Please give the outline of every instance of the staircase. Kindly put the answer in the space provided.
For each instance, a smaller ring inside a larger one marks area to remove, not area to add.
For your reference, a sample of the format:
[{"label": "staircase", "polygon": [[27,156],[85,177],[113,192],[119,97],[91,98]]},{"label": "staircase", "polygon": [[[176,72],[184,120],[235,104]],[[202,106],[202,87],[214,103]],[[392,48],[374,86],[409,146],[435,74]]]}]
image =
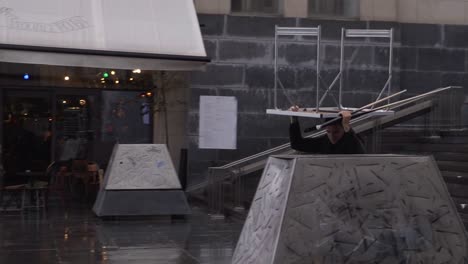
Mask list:
[{"label": "staircase", "polygon": [[443,177],[447,185],[448,190],[468,230],[468,129],[444,130],[429,132],[421,129],[398,127],[385,129],[382,133],[382,153],[389,153],[410,154],[423,155],[432,155],[436,161]]}]

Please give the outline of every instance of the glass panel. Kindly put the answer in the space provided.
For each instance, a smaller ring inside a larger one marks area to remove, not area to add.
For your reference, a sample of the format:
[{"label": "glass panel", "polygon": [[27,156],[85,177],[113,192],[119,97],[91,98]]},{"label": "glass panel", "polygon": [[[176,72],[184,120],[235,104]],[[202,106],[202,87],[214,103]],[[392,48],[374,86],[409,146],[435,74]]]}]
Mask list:
[{"label": "glass panel", "polygon": [[97,116],[96,109],[96,96],[88,95],[57,95],[56,104],[56,145],[55,150],[56,160],[89,159],[92,157],[93,148],[92,145],[96,137],[96,132],[92,120],[93,116]]},{"label": "glass panel", "polygon": [[141,92],[129,91],[103,91],[102,94],[103,107],[102,114],[102,140],[123,143],[152,143],[152,117],[148,101],[149,99],[141,96]]},{"label": "glass panel", "polygon": [[3,140],[3,153],[4,165],[7,180],[15,181],[17,172],[34,171],[43,172],[51,162],[51,126],[50,99],[47,93],[38,93],[12,92],[6,94],[4,99],[3,112],[4,127]]}]

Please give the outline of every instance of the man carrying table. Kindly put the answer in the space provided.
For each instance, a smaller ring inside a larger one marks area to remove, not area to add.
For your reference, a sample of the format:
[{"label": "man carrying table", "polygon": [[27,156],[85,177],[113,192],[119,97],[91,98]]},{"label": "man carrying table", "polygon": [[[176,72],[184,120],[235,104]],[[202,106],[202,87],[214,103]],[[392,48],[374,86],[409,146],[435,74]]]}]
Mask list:
[{"label": "man carrying table", "polygon": [[[315,138],[303,138],[298,120],[295,116],[291,118],[290,130],[289,133],[291,145],[291,148],[298,151],[310,153],[325,154],[361,154],[365,153],[363,145],[350,126],[351,112],[347,111],[341,111],[340,114],[342,118],[341,122],[336,123],[325,126],[326,136]],[[294,111],[299,111],[299,106],[292,106],[289,110]]]}]

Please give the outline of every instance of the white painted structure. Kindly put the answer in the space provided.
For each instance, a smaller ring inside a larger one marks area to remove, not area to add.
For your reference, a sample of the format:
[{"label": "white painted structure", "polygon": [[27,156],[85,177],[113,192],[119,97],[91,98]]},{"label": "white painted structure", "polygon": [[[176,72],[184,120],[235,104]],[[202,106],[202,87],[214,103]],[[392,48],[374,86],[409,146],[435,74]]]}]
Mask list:
[{"label": "white painted structure", "polygon": [[43,0],[39,1],[19,0],[2,0],[0,4],[0,61],[19,63],[24,63],[90,67],[108,67],[125,69],[162,70],[189,70],[199,67],[208,61],[205,50],[193,1],[189,0],[166,1],[162,0],[139,0],[135,1],[117,0]]}]

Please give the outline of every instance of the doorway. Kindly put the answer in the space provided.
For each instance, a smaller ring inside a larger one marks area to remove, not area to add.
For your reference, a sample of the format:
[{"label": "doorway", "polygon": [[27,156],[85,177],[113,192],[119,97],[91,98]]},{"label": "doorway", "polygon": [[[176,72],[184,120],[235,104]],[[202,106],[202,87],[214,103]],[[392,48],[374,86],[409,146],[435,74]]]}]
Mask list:
[{"label": "doorway", "polygon": [[44,91],[29,91],[18,90],[14,91],[6,91],[3,100],[3,155],[5,175],[5,181],[15,183],[22,180],[15,177],[17,172],[34,171],[44,171],[52,159],[51,155],[52,139],[52,114],[50,110],[51,100],[51,93]]}]

